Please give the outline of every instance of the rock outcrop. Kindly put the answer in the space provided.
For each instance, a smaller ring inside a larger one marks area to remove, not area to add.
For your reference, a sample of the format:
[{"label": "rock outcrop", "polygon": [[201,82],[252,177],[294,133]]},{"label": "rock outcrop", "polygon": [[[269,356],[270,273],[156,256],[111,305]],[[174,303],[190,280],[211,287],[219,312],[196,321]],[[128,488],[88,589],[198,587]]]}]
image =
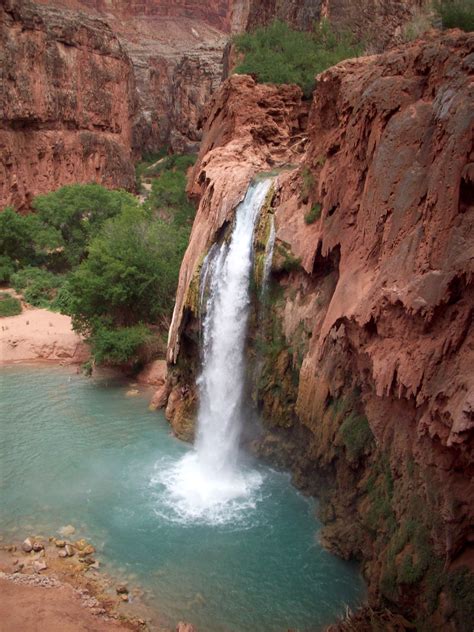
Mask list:
[{"label": "rock outcrop", "polygon": [[46,192],[66,183],[92,181],[115,187],[134,188],[134,171],[131,159],[132,124],[136,109],[135,88],[131,63],[117,38],[104,21],[64,10],[36,6],[26,1],[7,0],[0,6],[1,78],[0,101],[0,206],[12,205],[20,209],[27,207],[33,195]]},{"label": "rock outcrop", "polygon": [[223,234],[253,174],[287,163],[289,169],[277,174],[272,199],[268,200],[258,227],[255,281],[258,285],[258,249],[266,238],[266,216],[274,214],[277,233],[268,308],[264,312],[255,295],[256,316],[250,331],[263,355],[255,364],[253,397],[263,417],[263,434],[253,445],[259,453],[292,470],[296,484],[321,498],[322,541],[340,556],[362,560],[371,605],[397,608],[409,621],[428,621],[431,630],[468,630],[471,621],[474,560],[473,446],[474,276],[473,60],[474,36],[453,30],[376,56],[345,61],[319,76],[307,126],[297,91],[257,85],[248,77],[231,78],[216,96],[206,128],[201,153],[188,189],[201,200],[181,273],[168,353],[174,410],[194,398],[198,317],[196,303],[200,263],[211,243]]}]

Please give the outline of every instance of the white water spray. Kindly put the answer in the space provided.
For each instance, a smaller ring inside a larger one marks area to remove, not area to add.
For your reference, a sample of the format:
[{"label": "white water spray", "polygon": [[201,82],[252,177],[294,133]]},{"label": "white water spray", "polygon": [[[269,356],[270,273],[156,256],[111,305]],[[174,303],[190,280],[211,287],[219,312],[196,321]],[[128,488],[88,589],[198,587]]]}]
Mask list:
[{"label": "white water spray", "polygon": [[195,449],[159,478],[169,491],[174,512],[181,518],[220,522],[235,519],[237,513],[255,503],[254,492],[262,482],[259,472],[245,470],[238,462],[239,442],[242,425],[242,405],[245,371],[244,349],[249,307],[249,283],[251,270],[253,238],[256,220],[271,184],[271,179],[250,185],[244,200],[237,208],[235,226],[229,243],[211,249],[204,263],[201,278],[201,302],[208,293],[203,326],[203,370],[198,382],[200,398]]}]

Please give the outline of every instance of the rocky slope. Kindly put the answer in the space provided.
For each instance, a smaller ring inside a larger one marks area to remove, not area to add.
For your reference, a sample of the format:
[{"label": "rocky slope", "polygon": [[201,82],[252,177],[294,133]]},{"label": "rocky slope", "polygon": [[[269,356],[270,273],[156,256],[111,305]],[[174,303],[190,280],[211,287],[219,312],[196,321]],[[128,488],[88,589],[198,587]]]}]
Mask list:
[{"label": "rocky slope", "polygon": [[257,86],[247,77],[231,78],[213,100],[200,155],[190,183],[190,192],[201,200],[181,274],[168,351],[170,397],[166,411],[178,435],[191,438],[196,400],[194,381],[197,368],[198,290],[200,265],[210,245],[224,234],[253,174],[285,165],[264,208],[256,234],[255,283],[257,289],[270,215],[275,217],[277,236],[268,305],[260,305],[255,292],[255,312],[250,330],[249,359],[253,368],[253,397],[264,421],[260,436],[251,443],[259,453],[293,470],[295,483],[321,498],[322,542],[343,557],[361,559],[372,605],[396,608],[408,619],[432,630],[468,630],[473,617],[474,556],[473,451],[474,405],[473,361],[474,263],[473,72],[474,36],[453,31],[379,55],[344,62],[320,75],[307,121],[298,89]]},{"label": "rocky slope", "polygon": [[13,205],[20,209],[27,207],[32,197],[67,183],[81,181],[96,181],[108,186],[132,188],[134,184],[134,171],[131,159],[132,122],[136,111],[135,88],[131,64],[119,41],[104,21],[62,10],[37,6],[25,1],[7,0],[0,5],[0,64],[1,68],[0,111],[0,205]]}]

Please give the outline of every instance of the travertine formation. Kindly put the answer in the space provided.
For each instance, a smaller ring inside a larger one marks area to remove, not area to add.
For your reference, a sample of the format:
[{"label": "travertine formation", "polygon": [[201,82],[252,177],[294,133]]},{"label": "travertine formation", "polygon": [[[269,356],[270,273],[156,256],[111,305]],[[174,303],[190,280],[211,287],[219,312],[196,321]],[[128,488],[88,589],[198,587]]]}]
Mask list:
[{"label": "travertine formation", "polygon": [[[249,332],[263,351],[254,373],[254,399],[263,416],[266,431],[253,445],[262,454],[293,469],[295,483],[320,496],[324,543],[343,557],[362,559],[372,605],[390,604],[411,619],[428,619],[432,630],[467,630],[472,617],[474,514],[473,498],[474,362],[473,312],[474,228],[473,106],[474,36],[453,30],[379,55],[344,62],[320,75],[306,126],[298,92],[254,85],[250,78],[240,77],[228,81],[214,99],[199,158],[189,187],[201,200],[188,251],[183,263],[169,346],[172,423],[189,433],[195,394],[192,381],[196,371],[196,288],[200,263],[211,243],[223,233],[252,175],[291,162],[289,170],[277,176],[273,196],[264,209],[256,245],[265,240],[265,215],[274,214],[277,232],[273,270],[272,306]],[[256,313],[262,312],[256,296]]]},{"label": "travertine formation", "polygon": [[47,192],[65,183],[95,181],[109,186],[131,188],[134,184],[134,171],[131,159],[132,124],[136,109],[135,88],[131,64],[119,41],[104,21],[95,18],[82,16],[63,10],[36,6],[26,1],[6,0],[0,7],[1,82],[0,87],[0,207],[11,204],[20,209],[28,206],[34,194]]}]

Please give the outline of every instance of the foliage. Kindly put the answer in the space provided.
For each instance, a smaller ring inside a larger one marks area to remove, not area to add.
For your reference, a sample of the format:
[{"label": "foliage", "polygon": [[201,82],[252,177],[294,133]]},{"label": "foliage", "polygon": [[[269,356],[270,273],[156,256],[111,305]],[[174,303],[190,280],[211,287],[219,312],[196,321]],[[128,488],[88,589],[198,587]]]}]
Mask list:
[{"label": "foliage", "polygon": [[474,573],[465,566],[457,569],[449,573],[447,582],[449,591],[453,604],[456,618],[461,632],[469,632],[472,628],[472,623],[474,620]]},{"label": "foliage", "polygon": [[459,28],[467,32],[474,31],[474,0],[441,0],[435,3],[435,8],[442,20],[443,28]]},{"label": "foliage", "polygon": [[345,446],[351,459],[357,460],[361,458],[369,445],[373,440],[373,435],[366,417],[362,415],[357,415],[351,412],[346,418],[341,425],[340,432]]},{"label": "foliage", "polygon": [[291,28],[284,22],[276,20],[269,25],[237,36],[234,40],[237,51],[243,55],[243,60],[234,71],[240,74],[253,74],[260,83],[295,84],[300,86],[306,96],[310,96],[315,86],[315,75],[344,59],[357,56],[362,52],[361,46],[355,43],[351,35],[333,31],[328,22],[324,20],[317,24],[312,33],[298,31]]},{"label": "foliage", "polygon": [[126,364],[132,359],[136,359],[139,354],[140,348],[144,346],[150,338],[151,334],[149,328],[143,323],[126,327],[122,327],[115,329],[100,326],[95,330],[90,339],[94,360],[97,364]]},{"label": "foliage", "polygon": [[174,223],[180,226],[191,225],[195,210],[193,204],[189,202],[185,191],[186,181],[186,177],[184,173],[180,171],[164,171],[159,178],[155,179],[152,184],[152,188],[148,202],[151,208],[155,210],[164,211]]},{"label": "foliage", "polygon": [[13,316],[20,314],[22,310],[21,302],[16,298],[7,293],[0,293],[0,317],[4,317]]},{"label": "foliage", "polygon": [[[187,244],[188,231],[158,219],[154,221],[146,209],[125,209],[121,215],[108,221],[101,232],[91,243],[88,257],[71,276],[64,291],[68,314],[72,316],[74,328],[89,337],[94,358],[98,362],[105,358],[109,361],[123,361],[127,353],[133,354],[144,341],[144,329],[132,329],[142,323],[153,323],[160,319],[164,323],[168,323],[172,310],[181,260]],[[112,336],[113,329],[122,332]]]},{"label": "foliage", "polygon": [[309,225],[314,223],[315,221],[321,217],[321,213],[322,209],[320,203],[315,203],[307,214],[305,214],[304,219],[305,223]]},{"label": "foliage", "polygon": [[33,245],[33,234],[34,228],[31,217],[18,214],[13,208],[7,207],[0,214],[0,281],[7,282],[15,270],[22,265],[28,264],[33,262],[35,255]]},{"label": "foliage", "polygon": [[314,187],[315,183],[314,177],[310,169],[305,165],[301,171],[302,186],[301,191],[301,198],[303,202],[307,201]]},{"label": "foliage", "polygon": [[125,208],[137,208],[138,203],[132,195],[122,190],[109,190],[97,184],[75,184],[62,187],[56,191],[35,197],[32,205],[36,211],[34,218],[36,225],[35,243],[37,248],[44,255],[47,266],[52,269],[69,269],[80,263],[86,256],[88,242],[100,229],[106,220],[117,215]]},{"label": "foliage", "polygon": [[46,270],[35,267],[26,267],[12,275],[11,280],[11,284],[17,292],[21,292],[25,300],[32,305],[39,307],[50,307],[50,303],[55,297],[58,289],[64,281],[64,277],[52,273]]}]

